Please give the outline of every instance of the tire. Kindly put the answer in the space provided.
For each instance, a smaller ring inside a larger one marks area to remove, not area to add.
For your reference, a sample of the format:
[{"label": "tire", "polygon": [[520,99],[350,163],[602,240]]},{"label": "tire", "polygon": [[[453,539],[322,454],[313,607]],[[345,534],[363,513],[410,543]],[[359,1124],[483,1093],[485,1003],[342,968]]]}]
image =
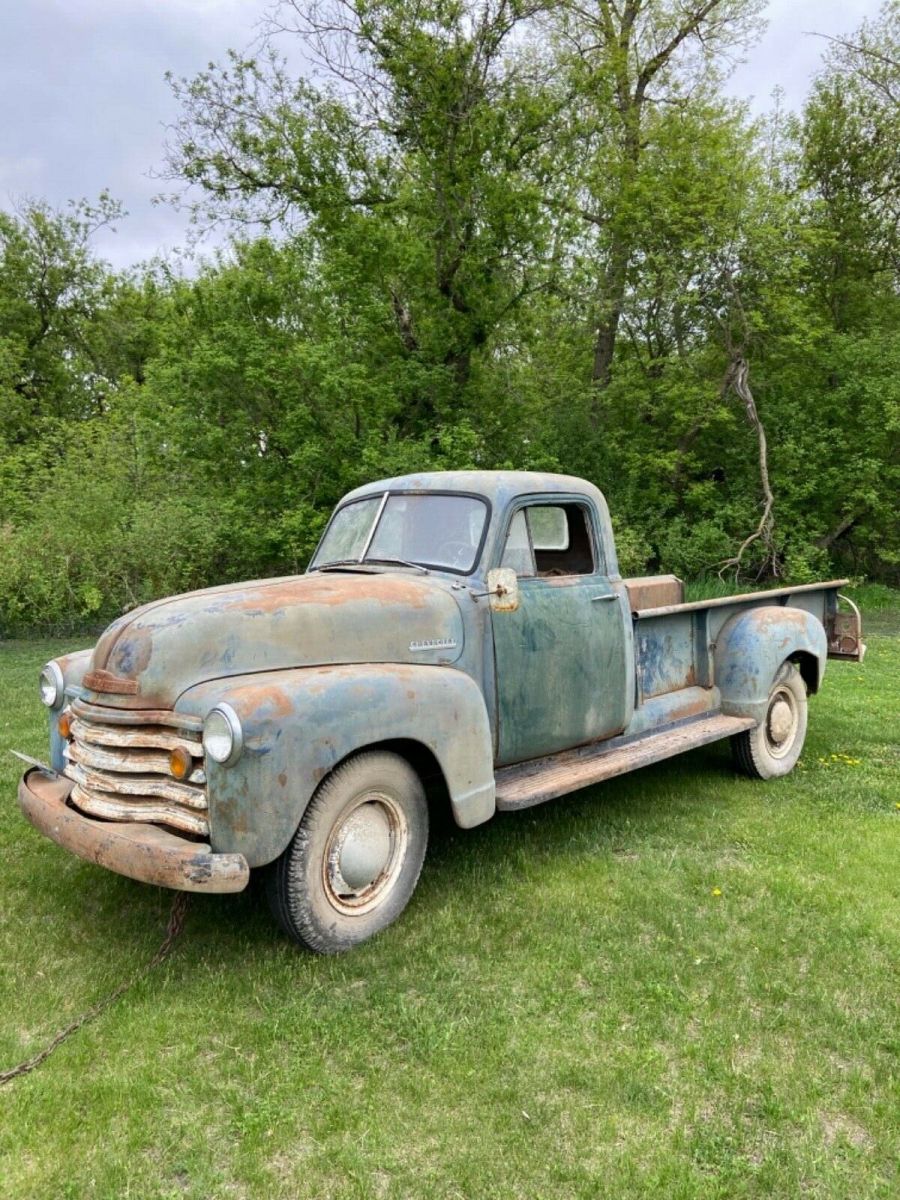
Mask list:
[{"label": "tire", "polygon": [[757,727],[738,734],[731,739],[733,758],[738,769],[749,776],[759,779],[771,779],[785,776],[794,768],[801,754],[807,729],[808,707],[806,687],[797,667],[791,663],[785,663],[777,674],[770,693],[765,718]]},{"label": "tire", "polygon": [[390,752],[364,752],[346,761],[321,783],[304,814],[293,840],[270,870],[267,885],[269,903],[280,926],[294,941],[316,953],[335,954],[348,950],[383,930],[403,912],[415,889],[424,860],[428,837],[428,808],[422,782],[404,758]]}]

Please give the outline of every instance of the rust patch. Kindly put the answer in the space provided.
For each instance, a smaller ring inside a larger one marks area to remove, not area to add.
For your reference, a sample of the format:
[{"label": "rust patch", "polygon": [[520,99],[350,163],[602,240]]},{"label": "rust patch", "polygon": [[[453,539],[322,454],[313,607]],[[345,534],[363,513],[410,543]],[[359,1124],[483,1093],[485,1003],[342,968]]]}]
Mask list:
[{"label": "rust patch", "polygon": [[861,662],[864,654],[860,615],[857,610],[851,613],[837,612],[826,625],[828,641],[828,658],[843,658]]},{"label": "rust patch", "polygon": [[210,605],[216,611],[220,606],[229,612],[238,611],[254,614],[272,614],[295,606],[299,603],[319,604],[328,607],[336,607],[348,604],[371,602],[389,604],[400,604],[419,609],[426,607],[428,591],[417,580],[385,575],[359,575],[350,576],[316,575],[300,576],[266,586],[257,587],[236,599],[233,594],[222,597],[221,605]]},{"label": "rust patch", "polygon": [[119,709],[88,702],[76,698],[71,706],[75,714],[88,720],[126,726],[154,724],[175,727],[186,730],[199,731],[202,727],[202,719],[186,713],[180,713],[169,710],[125,708]]},{"label": "rust patch", "polygon": [[133,695],[138,693],[138,684],[137,680],[116,675],[106,670],[100,669],[87,672],[83,679],[83,685],[94,692],[125,695]]},{"label": "rust patch", "polygon": [[258,684],[244,684],[230,692],[229,701],[241,707],[241,715],[251,719],[255,717],[288,717],[294,712],[293,702],[283,688],[274,683]]},{"label": "rust patch", "polygon": [[41,832],[79,857],[140,881],[181,890],[220,893],[242,891],[249,881],[249,868],[243,855],[232,853],[209,853],[209,846],[189,840],[155,826],[136,822],[117,825],[83,816],[67,804],[73,785],[68,779],[49,779],[32,770],[19,782],[18,799],[26,818]]},{"label": "rust patch", "polygon": [[709,708],[709,702],[705,693],[694,700],[679,705],[670,710],[666,716],[666,723],[672,723],[708,712]]},{"label": "rust patch", "polygon": [[656,607],[681,605],[684,598],[684,590],[682,581],[674,575],[650,576],[626,578],[623,582],[628,595],[630,610],[635,612]]}]

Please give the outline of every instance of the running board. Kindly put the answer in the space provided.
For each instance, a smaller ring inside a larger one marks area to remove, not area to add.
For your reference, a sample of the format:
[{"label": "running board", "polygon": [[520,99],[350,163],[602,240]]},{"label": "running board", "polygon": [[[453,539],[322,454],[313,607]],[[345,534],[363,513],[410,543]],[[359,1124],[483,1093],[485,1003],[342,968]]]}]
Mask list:
[{"label": "running board", "polygon": [[602,742],[499,769],[496,773],[496,808],[502,811],[516,810],[533,806],[582,788],[753,728],[757,723],[754,719],[717,714],[644,736],[613,748]]}]

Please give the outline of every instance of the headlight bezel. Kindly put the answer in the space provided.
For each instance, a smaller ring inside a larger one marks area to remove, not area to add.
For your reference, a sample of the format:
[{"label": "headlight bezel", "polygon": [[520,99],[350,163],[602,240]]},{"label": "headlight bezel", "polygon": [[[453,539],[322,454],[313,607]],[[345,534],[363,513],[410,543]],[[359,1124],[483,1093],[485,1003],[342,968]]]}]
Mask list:
[{"label": "headlight bezel", "polygon": [[[223,702],[215,705],[207,714],[204,720],[202,742],[205,756],[220,766],[227,767],[233,765],[241,755],[243,747],[243,733],[241,723],[237,713],[229,704]],[[210,722],[217,719],[224,721],[227,732],[223,730],[209,732]],[[213,738],[229,738],[227,752],[223,752],[224,747],[215,745]]]},{"label": "headlight bezel", "polygon": [[[42,704],[50,711],[57,710],[62,706],[65,696],[65,684],[62,671],[58,664],[55,660],[51,660],[42,667],[39,677],[39,693]],[[47,695],[53,695],[49,700]]]}]

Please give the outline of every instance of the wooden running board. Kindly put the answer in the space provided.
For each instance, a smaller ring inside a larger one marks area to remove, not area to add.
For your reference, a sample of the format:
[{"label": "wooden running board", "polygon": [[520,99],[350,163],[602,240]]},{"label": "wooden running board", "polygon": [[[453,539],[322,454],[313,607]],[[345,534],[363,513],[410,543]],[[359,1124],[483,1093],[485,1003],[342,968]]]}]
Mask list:
[{"label": "wooden running board", "polygon": [[753,719],[716,714],[637,738],[630,742],[612,747],[607,743],[598,743],[499,769],[496,773],[496,805],[498,810],[516,810],[539,804],[576,790],[674,756],[686,751],[736,734],[753,727],[756,723]]}]

